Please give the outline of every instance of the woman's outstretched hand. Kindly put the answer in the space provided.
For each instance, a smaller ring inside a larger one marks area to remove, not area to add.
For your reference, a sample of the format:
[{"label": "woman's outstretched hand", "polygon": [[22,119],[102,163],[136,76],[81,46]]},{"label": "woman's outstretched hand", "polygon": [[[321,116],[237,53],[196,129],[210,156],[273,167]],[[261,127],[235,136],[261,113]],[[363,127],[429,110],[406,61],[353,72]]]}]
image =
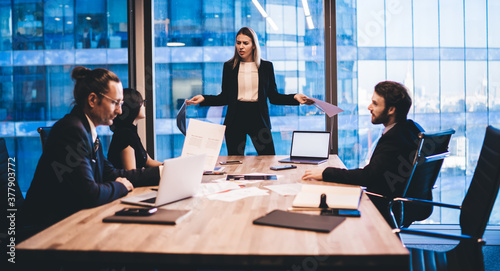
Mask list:
[{"label": "woman's outstretched hand", "polygon": [[314,101],[308,98],[306,95],[302,94],[295,94],[294,97],[294,99],[298,101],[301,104],[305,104],[310,105],[314,104]]},{"label": "woman's outstretched hand", "polygon": [[204,101],[206,99],[202,96],[204,95],[197,95],[192,98],[188,100],[186,98],[186,105],[196,105]]}]

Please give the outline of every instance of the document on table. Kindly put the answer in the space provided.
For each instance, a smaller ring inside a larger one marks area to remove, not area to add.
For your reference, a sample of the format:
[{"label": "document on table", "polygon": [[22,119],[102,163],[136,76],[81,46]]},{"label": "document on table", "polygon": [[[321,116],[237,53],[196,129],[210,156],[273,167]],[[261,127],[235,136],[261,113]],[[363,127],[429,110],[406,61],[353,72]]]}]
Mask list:
[{"label": "document on table", "polygon": [[260,189],[256,187],[248,187],[250,188],[245,188],[232,190],[228,192],[220,193],[209,195],[207,197],[208,199],[213,200],[219,200],[223,201],[230,202],[253,196],[259,196],[268,195],[268,191],[266,190]]},{"label": "document on table", "polygon": [[233,182],[216,182],[214,183],[202,183],[199,190],[195,196],[199,197],[200,196],[205,196],[218,193],[227,192],[228,192],[235,189],[239,189],[242,187],[241,186]]},{"label": "document on table", "polygon": [[343,112],[344,110],[334,105],[318,99],[314,98],[308,98],[315,102],[313,105],[319,109],[324,112],[329,116],[327,117],[332,117],[337,114]]},{"label": "document on table", "polygon": [[215,124],[194,119],[191,119],[188,126],[181,156],[189,156],[202,154],[206,154],[204,170],[207,171],[213,171],[216,165],[223,141],[225,129],[224,125]]},{"label": "document on table", "polygon": [[283,184],[271,185],[263,186],[266,188],[279,194],[283,196],[297,195],[301,190],[302,184],[298,183],[293,183],[291,184]]}]

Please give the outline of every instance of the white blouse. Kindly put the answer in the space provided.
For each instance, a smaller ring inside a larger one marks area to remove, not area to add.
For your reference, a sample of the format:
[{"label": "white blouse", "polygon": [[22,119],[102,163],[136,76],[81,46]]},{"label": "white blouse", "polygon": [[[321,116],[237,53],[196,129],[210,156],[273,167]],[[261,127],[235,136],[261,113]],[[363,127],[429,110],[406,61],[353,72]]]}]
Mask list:
[{"label": "white blouse", "polygon": [[258,70],[255,62],[240,62],[238,77],[238,101],[256,102],[258,99],[258,87],[259,81],[258,74]]}]

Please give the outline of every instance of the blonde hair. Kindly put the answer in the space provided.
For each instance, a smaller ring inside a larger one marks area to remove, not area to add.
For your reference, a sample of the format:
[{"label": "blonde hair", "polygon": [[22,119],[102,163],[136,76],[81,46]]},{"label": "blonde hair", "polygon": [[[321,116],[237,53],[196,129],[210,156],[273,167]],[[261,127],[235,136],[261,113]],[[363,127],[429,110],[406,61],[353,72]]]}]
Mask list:
[{"label": "blonde hair", "polygon": [[[255,63],[257,67],[257,70],[260,66],[261,60],[261,51],[257,35],[254,30],[248,27],[243,27],[237,32],[236,37],[239,35],[245,35],[251,38],[252,42],[255,47],[255,49],[253,49],[253,58]],[[241,60],[241,58],[238,53],[238,50],[235,45],[235,49],[234,56],[229,60],[233,62],[233,69],[238,65]]]}]

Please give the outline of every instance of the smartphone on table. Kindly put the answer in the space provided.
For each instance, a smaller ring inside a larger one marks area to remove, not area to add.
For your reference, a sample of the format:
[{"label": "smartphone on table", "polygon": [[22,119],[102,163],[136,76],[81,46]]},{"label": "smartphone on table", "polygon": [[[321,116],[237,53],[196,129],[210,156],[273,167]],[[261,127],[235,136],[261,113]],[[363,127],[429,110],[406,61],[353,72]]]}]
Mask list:
[{"label": "smartphone on table", "polygon": [[124,216],[149,216],[154,214],[158,209],[156,208],[125,208],[121,210],[116,212],[115,215]]},{"label": "smartphone on table", "polygon": [[242,164],[242,161],[234,160],[232,161],[220,161],[219,163],[222,165],[239,164]]},{"label": "smartphone on table", "polygon": [[298,167],[294,165],[282,165],[280,166],[274,166],[269,168],[272,170],[280,170],[293,169]]}]

